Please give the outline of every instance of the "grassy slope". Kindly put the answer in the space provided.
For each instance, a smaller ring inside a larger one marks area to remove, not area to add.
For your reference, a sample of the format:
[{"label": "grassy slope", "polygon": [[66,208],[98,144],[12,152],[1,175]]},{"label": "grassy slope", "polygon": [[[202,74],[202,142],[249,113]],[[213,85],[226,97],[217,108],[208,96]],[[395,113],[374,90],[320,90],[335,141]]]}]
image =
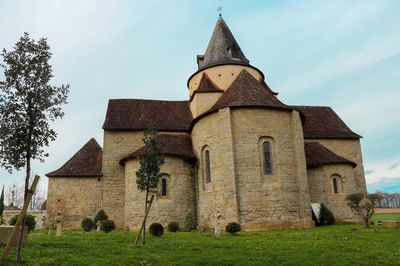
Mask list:
[{"label": "grassy slope", "polygon": [[[258,232],[243,232],[236,236],[224,235],[217,240],[211,233],[168,233],[160,238],[149,237],[147,245],[134,247],[132,243],[135,236],[133,232],[114,232],[107,234],[100,232],[85,233],[74,231],[67,232],[61,237],[49,236],[43,232],[34,232],[29,237],[29,244],[24,250],[24,261],[26,265],[172,265],[265,265],[269,264],[290,265],[397,265],[400,261],[400,252],[398,244],[400,237],[400,229],[393,229],[378,227],[365,231],[360,225],[340,225],[334,226],[297,230]],[[14,249],[9,259],[10,265],[16,254]]]}]

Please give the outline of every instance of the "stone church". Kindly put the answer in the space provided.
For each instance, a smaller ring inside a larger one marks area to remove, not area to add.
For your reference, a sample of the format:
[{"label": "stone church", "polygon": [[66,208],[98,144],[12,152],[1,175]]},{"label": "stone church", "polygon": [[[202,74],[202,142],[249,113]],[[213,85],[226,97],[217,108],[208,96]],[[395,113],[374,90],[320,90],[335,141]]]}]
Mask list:
[{"label": "stone church", "polygon": [[329,106],[288,106],[277,98],[278,94],[267,85],[262,71],[250,64],[231,32],[223,18],[219,17],[205,53],[197,56],[198,70],[188,78],[187,85],[189,96],[187,101],[174,101],[131,99],[110,99],[103,127],[104,133],[103,149],[94,138],[90,140],[58,170],[48,173],[48,214],[52,220],[58,213],[62,214],[64,227],[77,228],[84,217],[93,217],[102,208],[120,229],[137,230],[143,218],[144,206],[144,193],[138,191],[136,184],[136,172],[139,167],[139,158],[143,151],[143,131],[151,123],[155,123],[158,129],[165,161],[161,168],[159,189],[149,215],[148,224],[160,221],[164,226],[171,222],[178,222],[182,228],[187,213],[192,213],[200,228],[213,228],[217,210],[222,214],[221,226],[233,221],[240,223],[245,230],[254,230],[288,228],[306,228],[314,225],[311,203],[323,203],[331,209],[339,223],[356,221],[343,199],[349,193],[366,191],[360,140],[361,136],[353,132]]}]

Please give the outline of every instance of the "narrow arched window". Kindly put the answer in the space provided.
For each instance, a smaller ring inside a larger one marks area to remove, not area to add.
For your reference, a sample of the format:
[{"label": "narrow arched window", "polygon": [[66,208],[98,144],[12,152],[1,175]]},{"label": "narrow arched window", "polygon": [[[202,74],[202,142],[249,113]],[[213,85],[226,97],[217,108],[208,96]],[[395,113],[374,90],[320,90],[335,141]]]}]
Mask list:
[{"label": "narrow arched window", "polygon": [[338,181],[337,177],[333,177],[332,179],[333,185],[333,189],[335,194],[339,193],[338,185]]},{"label": "narrow arched window", "polygon": [[272,164],[271,147],[270,142],[263,142],[262,146],[263,156],[263,167],[264,173],[265,175],[270,174],[272,174]]},{"label": "narrow arched window", "polygon": [[205,179],[207,183],[210,182],[211,182],[211,175],[210,158],[210,154],[209,150],[205,150],[204,155],[205,171]]},{"label": "narrow arched window", "polygon": [[162,178],[161,181],[161,196],[167,196],[167,180],[166,178]]}]

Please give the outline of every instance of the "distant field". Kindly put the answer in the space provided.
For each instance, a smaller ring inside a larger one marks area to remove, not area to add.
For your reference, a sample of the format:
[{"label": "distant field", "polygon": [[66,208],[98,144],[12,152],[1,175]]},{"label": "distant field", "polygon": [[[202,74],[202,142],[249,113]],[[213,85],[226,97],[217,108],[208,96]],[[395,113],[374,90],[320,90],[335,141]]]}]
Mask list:
[{"label": "distant field", "polygon": [[[106,234],[102,232],[96,232],[66,231],[62,237],[49,236],[43,231],[35,231],[29,235],[28,243],[23,252],[24,265],[302,265],[399,265],[400,259],[399,241],[400,237],[400,229],[377,226],[370,229],[363,229],[361,225],[338,225],[306,229],[259,232],[241,232],[236,237],[224,234],[220,238],[216,238],[211,232],[190,232],[168,233],[160,238],[148,237],[148,243],[144,246],[133,247],[133,241],[137,233],[117,231]],[[14,265],[15,249],[13,248],[8,260],[7,265]]]},{"label": "distant field", "polygon": [[386,220],[400,221],[400,213],[391,214],[389,213],[382,214],[384,213],[380,214],[374,214],[373,218],[372,216],[372,221],[376,222],[379,221],[388,221]]}]

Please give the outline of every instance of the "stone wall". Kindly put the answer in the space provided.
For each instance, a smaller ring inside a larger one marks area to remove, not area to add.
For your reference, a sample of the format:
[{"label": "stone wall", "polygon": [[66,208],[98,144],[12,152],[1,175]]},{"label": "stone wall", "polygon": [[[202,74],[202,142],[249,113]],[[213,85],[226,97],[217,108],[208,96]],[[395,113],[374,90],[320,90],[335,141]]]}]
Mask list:
[{"label": "stone wall", "polygon": [[[235,168],[232,139],[231,116],[229,108],[224,108],[201,119],[193,126],[192,135],[193,149],[198,161],[198,165],[196,181],[197,197],[197,220],[200,227],[209,228],[213,228],[215,223],[215,217],[216,211],[220,211],[222,217],[221,224],[223,229],[225,224],[232,221],[239,222],[239,210],[235,174]],[[211,182],[207,183],[205,179],[205,163],[204,152],[206,148],[210,154]]]},{"label": "stone wall", "polygon": [[356,192],[366,192],[366,186],[364,170],[361,148],[360,140],[356,139],[316,139],[313,141],[317,141],[330,150],[339,155],[351,161],[356,162],[357,166],[354,170],[354,178],[356,187],[355,188]]},{"label": "stone wall", "polygon": [[[250,230],[288,228],[308,227],[312,225],[310,210],[310,205],[304,149],[304,143],[300,118],[297,111],[288,112],[279,110],[248,108],[238,108],[232,110],[232,121],[235,168],[240,206],[240,221],[244,229]],[[263,163],[262,144],[264,140],[270,142],[272,151],[272,174],[265,175],[263,171]]]},{"label": "stone wall", "polygon": [[80,228],[82,219],[86,217],[94,218],[95,214],[101,209],[101,202],[102,186],[101,179],[97,177],[50,177],[48,183],[47,209],[50,221],[54,222],[58,212],[62,212],[63,227],[71,229],[76,228]]},{"label": "stone wall", "polygon": [[[184,228],[184,223],[185,217],[188,212],[195,213],[195,203],[193,169],[192,165],[183,159],[176,157],[166,156],[164,164],[161,167],[161,173],[167,175],[167,196],[156,195],[151,207],[147,221],[147,228],[152,223],[157,222],[163,224],[165,228],[171,222],[179,222],[180,228]],[[136,172],[139,168],[139,160],[135,159],[126,162],[125,167],[125,213],[126,225],[129,230],[139,230],[144,216],[144,208],[145,192],[141,192],[137,189],[136,180]]]},{"label": "stone wall", "polygon": [[[43,228],[42,219],[45,215],[46,217],[46,210],[37,210],[33,211],[31,210],[29,211],[28,209],[27,214],[30,215],[34,216],[36,223],[35,229],[41,229]],[[12,217],[13,217],[20,214],[20,210],[5,210],[3,213],[3,218],[6,224],[9,225],[9,223]]]},{"label": "stone wall", "polygon": [[[197,177],[198,203],[198,221],[201,227],[214,227],[214,215],[218,209],[222,215],[222,226],[231,221],[240,222],[245,230],[300,227],[307,227],[312,226],[304,149],[304,143],[300,118],[296,111],[291,112],[253,108],[239,108],[235,109],[225,108],[203,118],[194,125],[192,132],[192,138],[194,151],[199,161]],[[263,176],[261,161],[260,141],[264,136],[273,141],[272,159],[275,172],[271,175]],[[211,182],[205,182],[204,149],[209,149],[211,158]]]},{"label": "stone wall", "polygon": [[204,113],[210,109],[218,100],[221,97],[222,93],[220,92],[209,92],[207,93],[196,93],[194,97],[190,103],[190,108],[194,119],[195,118]]},{"label": "stone wall", "polygon": [[[356,184],[355,184],[353,167],[349,164],[330,164],[315,168],[308,169],[308,180],[310,192],[310,198],[312,203],[323,203],[332,211],[338,223],[359,222],[359,218],[353,215],[350,208],[346,204],[345,198],[348,194],[356,192]],[[332,176],[334,175],[340,178],[338,182],[338,193],[334,193]]]},{"label": "stone wall", "polygon": [[119,164],[119,160],[143,146],[142,138],[143,136],[143,131],[133,132],[124,132],[104,131],[103,157],[102,168],[103,175],[102,179],[103,191],[103,202],[102,207],[106,212],[110,219],[114,220],[118,229],[125,229],[125,167]]}]

